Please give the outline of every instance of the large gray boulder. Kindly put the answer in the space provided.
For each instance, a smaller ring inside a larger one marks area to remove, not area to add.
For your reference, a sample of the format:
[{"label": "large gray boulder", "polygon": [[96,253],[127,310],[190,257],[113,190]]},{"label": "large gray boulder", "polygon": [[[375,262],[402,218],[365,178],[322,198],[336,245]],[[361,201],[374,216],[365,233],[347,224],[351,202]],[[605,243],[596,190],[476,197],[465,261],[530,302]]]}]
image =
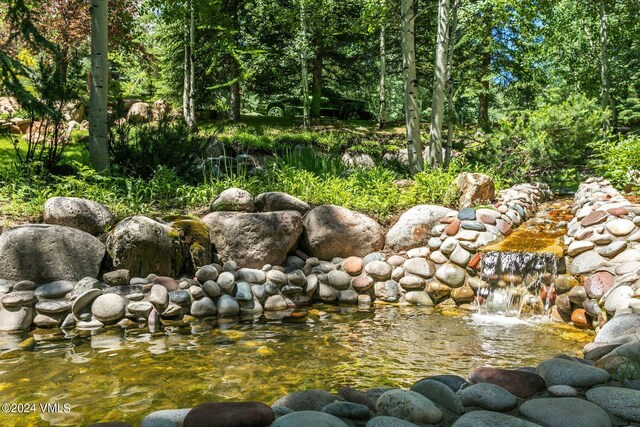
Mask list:
[{"label": "large gray boulder", "polygon": [[305,202],[295,197],[283,192],[264,192],[255,197],[255,206],[258,212],[265,212],[289,210],[293,210],[297,211],[302,215],[306,214],[310,209],[310,206]]},{"label": "large gray boulder", "polygon": [[179,231],[145,216],[134,216],[125,219],[117,224],[113,231],[107,237],[107,249],[112,259],[114,269],[128,269],[132,277],[144,277],[152,273],[162,276],[177,276],[183,261],[182,245]]},{"label": "large gray boulder", "polygon": [[458,175],[455,182],[455,186],[459,189],[460,193],[459,204],[459,209],[467,207],[473,207],[479,204],[491,202],[495,197],[495,186],[492,178],[487,175],[479,173],[475,173],[463,172]]},{"label": "large gray boulder", "polygon": [[374,220],[363,214],[336,205],[323,205],[310,210],[304,218],[304,230],[302,238],[302,244],[306,252],[312,256],[325,260],[330,260],[335,257],[364,256],[370,253],[379,251],[384,245],[384,236],[382,227]]},{"label": "large gray boulder", "polygon": [[439,224],[440,219],[456,212],[444,207],[433,205],[420,205],[412,208],[402,214],[398,221],[388,232],[386,236],[386,245],[392,250],[397,252],[423,246],[427,246],[428,241],[431,236],[431,229],[435,226]]},{"label": "large gray boulder", "polygon": [[96,235],[103,233],[106,227],[112,224],[115,219],[112,213],[104,206],[94,201],[73,197],[54,197],[49,199],[45,202],[43,215],[45,223],[61,225],[76,228],[91,234]]},{"label": "large gray boulder", "polygon": [[209,228],[211,240],[215,250],[223,261],[234,260],[240,267],[261,268],[266,264],[278,265],[284,261],[288,252],[294,248],[302,232],[302,217],[297,211],[280,211],[278,212],[256,213],[222,212],[213,212],[201,219]]},{"label": "large gray boulder", "polygon": [[221,192],[212,202],[210,206],[210,212],[228,211],[249,212],[254,212],[255,210],[252,195],[248,192],[238,188],[230,188]]},{"label": "large gray boulder", "polygon": [[97,277],[105,252],[105,246],[95,237],[83,231],[73,228],[57,225],[38,224],[19,226],[8,230],[0,235],[0,279],[4,279],[17,281],[28,280],[38,283],[46,283],[58,280],[65,280],[76,282],[85,277]]}]

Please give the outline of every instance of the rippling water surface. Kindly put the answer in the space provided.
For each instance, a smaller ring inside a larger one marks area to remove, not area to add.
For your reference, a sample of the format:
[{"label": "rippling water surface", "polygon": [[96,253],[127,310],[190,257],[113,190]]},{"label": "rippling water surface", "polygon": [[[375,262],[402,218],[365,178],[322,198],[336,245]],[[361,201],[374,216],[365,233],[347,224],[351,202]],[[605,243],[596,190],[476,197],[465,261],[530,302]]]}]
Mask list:
[{"label": "rippling water surface", "polygon": [[[383,386],[407,387],[417,380],[429,375],[453,373],[466,377],[472,368],[485,365],[511,368],[536,364],[559,353],[578,354],[584,344],[592,339],[591,335],[566,325],[469,314],[465,312],[438,312],[425,308],[384,306],[368,312],[336,307],[321,307],[325,312],[314,310],[301,323],[261,320],[230,323],[197,324],[151,335],[143,330],[111,330],[95,335],[66,337],[41,331],[32,334],[35,342],[27,336],[0,335],[0,403],[71,404],[70,412],[42,413],[39,407],[31,414],[0,414],[0,426],[55,425],[79,425],[110,420],[123,420],[136,424],[152,410],[190,407],[207,400],[257,400],[269,403],[290,392],[306,388],[320,388],[335,391],[342,385],[364,388]],[[15,348],[21,343],[26,350]]]}]

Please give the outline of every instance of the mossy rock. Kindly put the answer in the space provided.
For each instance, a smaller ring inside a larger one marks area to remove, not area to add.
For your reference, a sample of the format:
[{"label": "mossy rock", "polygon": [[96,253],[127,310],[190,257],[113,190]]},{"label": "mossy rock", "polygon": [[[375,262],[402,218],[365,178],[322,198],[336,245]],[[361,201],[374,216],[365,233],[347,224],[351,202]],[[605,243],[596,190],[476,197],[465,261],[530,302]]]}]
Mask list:
[{"label": "mossy rock", "polygon": [[194,271],[198,268],[205,265],[210,264],[212,258],[211,241],[208,227],[201,221],[197,219],[181,219],[172,223],[171,227],[175,230],[180,233],[180,237],[183,247],[188,255],[184,260],[183,265],[186,271]]}]

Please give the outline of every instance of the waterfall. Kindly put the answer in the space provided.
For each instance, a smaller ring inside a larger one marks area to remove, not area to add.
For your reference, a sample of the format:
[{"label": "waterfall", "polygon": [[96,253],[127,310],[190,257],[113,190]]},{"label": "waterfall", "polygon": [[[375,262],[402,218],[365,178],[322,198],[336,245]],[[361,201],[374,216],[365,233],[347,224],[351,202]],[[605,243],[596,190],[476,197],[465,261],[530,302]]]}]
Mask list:
[{"label": "waterfall", "polygon": [[519,316],[525,312],[539,314],[547,310],[552,303],[551,299],[554,295],[553,284],[557,274],[559,258],[552,253],[533,252],[489,251],[483,254],[481,261],[481,270],[480,277],[486,282],[488,286],[478,291],[478,300],[480,311],[486,313],[492,313],[510,316]]}]

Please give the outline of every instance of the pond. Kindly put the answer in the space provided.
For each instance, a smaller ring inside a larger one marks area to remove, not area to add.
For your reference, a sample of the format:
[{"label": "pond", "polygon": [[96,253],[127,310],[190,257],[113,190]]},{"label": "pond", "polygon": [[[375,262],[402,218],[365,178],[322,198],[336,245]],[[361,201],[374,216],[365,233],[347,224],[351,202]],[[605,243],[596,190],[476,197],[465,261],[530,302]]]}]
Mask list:
[{"label": "pond", "polygon": [[[1,414],[2,425],[76,425],[104,421],[125,421],[135,424],[153,410],[191,407],[208,400],[258,400],[269,404],[287,393],[307,388],[319,388],[336,391],[342,384],[363,389],[381,386],[408,387],[418,380],[430,375],[450,373],[467,377],[472,368],[489,365],[509,368],[532,366],[559,353],[577,355],[585,343],[593,340],[592,332],[579,330],[565,324],[555,324],[543,319],[531,320],[480,315],[458,310],[414,307],[382,306],[369,310],[329,306],[314,306],[307,317],[292,322],[272,321],[265,319],[232,322],[198,323],[151,334],[143,329],[111,329],[95,335],[65,337],[59,332],[36,331],[31,337],[0,335],[0,391],[3,403],[22,403],[35,404],[24,414]],[[39,404],[59,404],[58,412],[43,413]],[[22,349],[14,348],[22,342]]]}]

